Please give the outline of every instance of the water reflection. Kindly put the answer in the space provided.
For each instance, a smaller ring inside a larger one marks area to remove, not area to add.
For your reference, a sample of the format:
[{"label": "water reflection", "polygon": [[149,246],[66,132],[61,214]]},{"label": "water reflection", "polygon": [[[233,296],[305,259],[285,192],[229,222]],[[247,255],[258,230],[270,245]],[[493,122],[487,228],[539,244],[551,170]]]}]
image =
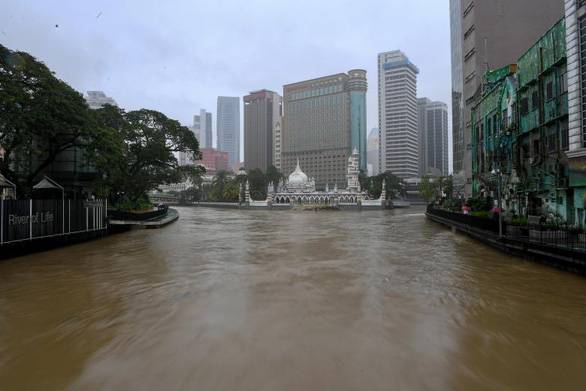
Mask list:
[{"label": "water reflection", "polygon": [[0,389],[166,389],[263,390],[334,389],[338,390],[439,389],[578,389],[586,383],[586,290],[585,279],[501,254],[425,220],[421,210],[334,213],[243,211],[181,208],[181,221],[162,230],[136,231],[99,241],[0,263]]}]

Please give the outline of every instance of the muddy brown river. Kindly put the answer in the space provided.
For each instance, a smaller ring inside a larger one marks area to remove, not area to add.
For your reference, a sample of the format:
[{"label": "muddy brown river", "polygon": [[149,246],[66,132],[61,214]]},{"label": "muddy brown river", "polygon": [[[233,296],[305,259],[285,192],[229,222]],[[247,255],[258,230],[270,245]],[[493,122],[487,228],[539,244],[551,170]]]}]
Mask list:
[{"label": "muddy brown river", "polygon": [[361,212],[281,212],[179,208],[180,221],[161,230],[138,230],[87,243],[0,262],[0,390],[517,390],[586,390],[586,278],[505,255],[425,219],[422,209]]}]

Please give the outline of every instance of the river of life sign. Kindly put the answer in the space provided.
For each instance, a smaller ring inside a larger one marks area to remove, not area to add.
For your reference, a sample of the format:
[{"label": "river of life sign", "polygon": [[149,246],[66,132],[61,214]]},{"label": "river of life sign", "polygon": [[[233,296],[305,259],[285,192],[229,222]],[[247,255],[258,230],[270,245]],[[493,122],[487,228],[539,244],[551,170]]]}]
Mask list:
[{"label": "river of life sign", "polygon": [[13,214],[8,214],[8,222],[9,226],[20,225],[25,225],[36,224],[41,224],[52,223],[54,220],[54,213],[51,211],[44,212],[38,212],[32,215],[21,216]]}]

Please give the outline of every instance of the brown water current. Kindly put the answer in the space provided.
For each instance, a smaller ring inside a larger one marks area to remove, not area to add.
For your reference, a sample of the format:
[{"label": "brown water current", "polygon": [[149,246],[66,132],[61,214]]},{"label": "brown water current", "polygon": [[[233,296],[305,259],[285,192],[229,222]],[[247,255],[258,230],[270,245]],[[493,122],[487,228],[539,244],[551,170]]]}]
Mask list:
[{"label": "brown water current", "polygon": [[505,255],[425,219],[423,210],[344,212],[251,211],[180,208],[180,221],[160,230],[138,230],[87,243],[0,262],[0,390],[518,390],[586,390],[586,278]]}]

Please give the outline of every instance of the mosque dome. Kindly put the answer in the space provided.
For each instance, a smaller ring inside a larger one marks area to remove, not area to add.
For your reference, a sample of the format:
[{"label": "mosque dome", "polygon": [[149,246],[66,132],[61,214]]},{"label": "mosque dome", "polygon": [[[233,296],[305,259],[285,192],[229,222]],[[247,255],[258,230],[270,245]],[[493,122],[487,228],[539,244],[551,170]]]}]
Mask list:
[{"label": "mosque dome", "polygon": [[299,160],[297,160],[297,165],[294,171],[289,175],[288,180],[288,184],[291,185],[303,185],[307,184],[309,180],[307,175],[302,171],[299,164]]}]

